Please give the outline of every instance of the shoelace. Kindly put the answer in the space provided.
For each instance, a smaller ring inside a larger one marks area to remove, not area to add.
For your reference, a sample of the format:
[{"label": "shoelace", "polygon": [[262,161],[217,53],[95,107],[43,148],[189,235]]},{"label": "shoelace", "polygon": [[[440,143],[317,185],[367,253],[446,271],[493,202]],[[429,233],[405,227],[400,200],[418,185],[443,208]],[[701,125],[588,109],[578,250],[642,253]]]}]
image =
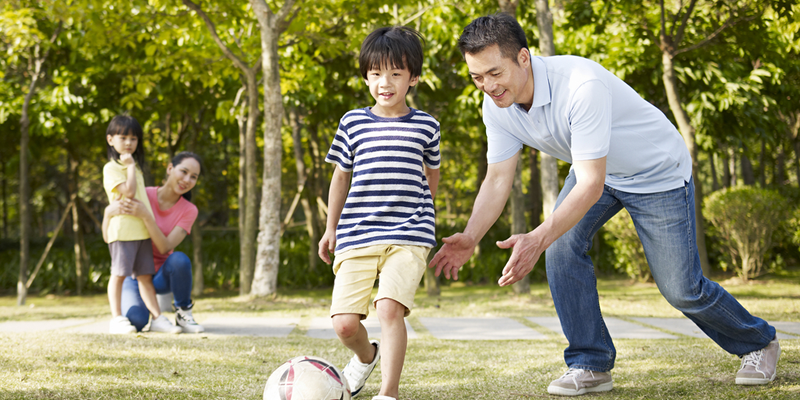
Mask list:
[{"label": "shoelace", "polygon": [[584,371],[583,369],[571,368],[562,376],[562,378],[573,377],[573,378],[581,375]]},{"label": "shoelace", "polygon": [[181,314],[181,318],[189,324],[193,325],[197,324],[193,317],[191,313],[191,311],[183,311],[179,314]]},{"label": "shoelace", "polygon": [[748,366],[751,366],[757,369],[760,365],[763,355],[763,349],[756,351],[752,352],[745,355],[742,360],[742,364],[740,369],[743,369]]}]

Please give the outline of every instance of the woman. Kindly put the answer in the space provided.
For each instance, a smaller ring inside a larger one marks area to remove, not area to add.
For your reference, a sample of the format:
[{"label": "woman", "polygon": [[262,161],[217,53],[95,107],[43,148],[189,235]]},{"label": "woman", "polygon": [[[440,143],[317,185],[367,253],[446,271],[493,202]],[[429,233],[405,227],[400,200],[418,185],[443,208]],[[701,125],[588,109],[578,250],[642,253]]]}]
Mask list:
[{"label": "woman", "polygon": [[[184,253],[172,251],[189,234],[198,214],[196,206],[190,202],[192,189],[196,184],[201,171],[201,161],[198,155],[190,152],[177,153],[167,168],[167,177],[162,187],[147,187],[146,192],[153,214],[149,213],[144,203],[134,199],[125,199],[112,202],[105,210],[103,224],[103,235],[106,239],[108,220],[115,215],[132,215],[143,220],[152,240],[154,260],[156,272],[152,280],[157,294],[173,293],[176,312],[176,324],[186,333],[201,333],[205,329],[195,321],[192,315],[193,303],[191,299],[192,279],[192,268],[190,259]],[[127,316],[133,326],[140,332],[148,322],[150,315],[141,296],[135,279],[127,277],[123,283],[121,305],[122,315]]]}]

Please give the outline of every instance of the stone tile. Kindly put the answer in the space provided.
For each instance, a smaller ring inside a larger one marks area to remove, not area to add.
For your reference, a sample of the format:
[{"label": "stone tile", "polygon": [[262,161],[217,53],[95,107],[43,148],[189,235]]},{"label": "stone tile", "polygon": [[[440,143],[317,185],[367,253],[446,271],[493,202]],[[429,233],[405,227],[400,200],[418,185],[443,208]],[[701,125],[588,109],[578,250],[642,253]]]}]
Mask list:
[{"label": "stone tile", "polygon": [[420,321],[434,337],[441,339],[458,340],[504,340],[527,339],[546,339],[545,335],[525,325],[510,318],[500,317],[496,318],[419,318]]},{"label": "stone tile", "polygon": [[[678,339],[676,336],[620,319],[607,316],[604,320],[610,335],[614,339]],[[563,335],[563,333],[558,317],[527,317],[528,320],[549,329],[559,333]]]},{"label": "stone tile", "polygon": [[[635,320],[667,330],[688,336],[698,338],[708,338],[708,336],[688,318],[632,318]],[[800,323],[769,322],[778,329],[795,333],[792,329],[798,329],[797,333],[800,333]],[[797,339],[798,337],[779,332],[777,334],[778,339]],[[786,327],[790,329],[784,329],[779,326]],[[795,326],[790,324],[795,324]]]},{"label": "stone tile", "polygon": [[[317,318],[313,318],[311,321],[306,335],[313,338],[326,339],[336,339],[337,337],[332,327],[330,317],[321,317]],[[380,339],[381,333],[381,329],[379,319],[376,317],[369,317],[361,322],[367,330],[369,338]],[[417,339],[418,335],[406,319],[405,324],[407,332],[407,339]]]},{"label": "stone tile", "polygon": [[[0,323],[0,332],[33,332],[46,331],[60,329],[74,326],[87,324],[96,321],[93,319],[65,319],[61,320],[26,321],[10,321]],[[106,323],[106,331],[108,328],[108,320]]]},{"label": "stone tile", "polygon": [[271,337],[287,337],[299,322],[301,318],[271,318],[249,317],[211,317],[197,321],[206,329],[202,334],[211,335],[235,335],[248,336]]}]

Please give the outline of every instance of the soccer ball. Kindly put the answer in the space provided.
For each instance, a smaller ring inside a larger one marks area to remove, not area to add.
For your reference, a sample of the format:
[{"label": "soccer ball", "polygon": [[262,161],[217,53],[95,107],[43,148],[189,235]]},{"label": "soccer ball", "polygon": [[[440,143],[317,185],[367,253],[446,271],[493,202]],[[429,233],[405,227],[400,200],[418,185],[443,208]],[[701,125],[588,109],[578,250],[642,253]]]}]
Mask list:
[{"label": "soccer ball", "polygon": [[263,396],[263,400],[351,400],[350,390],[346,380],[340,370],[331,363],[321,358],[312,356],[300,356],[287,361],[275,370],[268,379]]}]

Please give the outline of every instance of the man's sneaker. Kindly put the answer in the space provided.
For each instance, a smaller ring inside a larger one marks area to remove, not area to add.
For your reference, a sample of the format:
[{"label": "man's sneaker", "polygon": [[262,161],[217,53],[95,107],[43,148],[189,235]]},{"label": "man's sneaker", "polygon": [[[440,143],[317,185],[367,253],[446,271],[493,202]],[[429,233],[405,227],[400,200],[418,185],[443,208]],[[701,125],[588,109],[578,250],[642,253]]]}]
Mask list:
[{"label": "man's sneaker", "polygon": [[367,379],[375,368],[380,358],[380,344],[376,339],[370,342],[375,348],[375,354],[371,363],[365,364],[360,361],[357,355],[354,355],[344,369],[343,373],[347,380],[351,391],[351,397],[355,397],[363,388]]},{"label": "man's sneaker", "polygon": [[182,332],[182,328],[174,325],[162,314],[157,318],[153,319],[150,323],[150,332],[161,332],[166,333],[177,334]]},{"label": "man's sneaker", "polygon": [[204,328],[195,321],[193,317],[191,309],[194,306],[191,304],[187,307],[181,307],[177,309],[176,314],[175,320],[177,326],[181,327],[182,331],[186,333],[199,333],[204,332]]},{"label": "man's sneaker", "polygon": [[777,364],[781,353],[780,346],[777,339],[773,339],[765,348],[751,352],[743,356],[741,366],[736,375],[735,383],[739,385],[763,385],[767,384],[775,379],[777,371]]},{"label": "man's sneaker", "polygon": [[613,384],[613,380],[610,373],[601,372],[572,368],[570,368],[564,375],[550,383],[548,387],[548,393],[556,395],[569,396],[576,396],[591,392],[603,392],[612,390]]},{"label": "man's sneaker", "polygon": [[136,332],[136,328],[132,325],[127,317],[121,315],[113,317],[109,325],[109,333],[114,334],[130,334]]}]

